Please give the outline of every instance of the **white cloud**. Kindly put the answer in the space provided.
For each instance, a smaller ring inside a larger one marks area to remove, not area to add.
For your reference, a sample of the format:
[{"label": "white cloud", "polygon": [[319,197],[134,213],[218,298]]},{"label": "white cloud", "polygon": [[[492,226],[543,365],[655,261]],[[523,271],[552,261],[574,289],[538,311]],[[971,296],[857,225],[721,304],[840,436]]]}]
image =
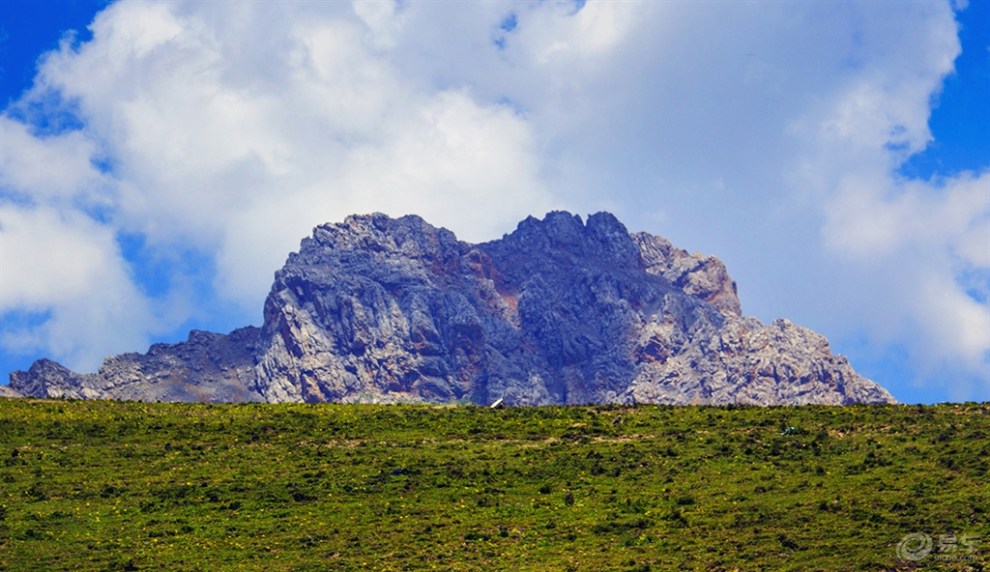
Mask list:
[{"label": "white cloud", "polygon": [[956,255],[963,264],[990,268],[990,243],[980,241],[987,238],[986,230],[990,215],[990,170],[978,175],[968,172],[940,182],[904,181],[879,172],[872,178],[846,178],[840,185],[831,201],[826,205],[829,221],[825,236],[828,246],[842,253],[864,258],[876,258],[896,254],[898,258],[906,258],[909,250],[924,249],[941,251],[947,259]]},{"label": "white cloud", "polygon": [[3,261],[0,276],[0,312],[18,311],[51,314],[45,323],[24,326],[3,332],[4,351],[46,351],[78,367],[94,369],[108,353],[125,351],[146,342],[148,333],[156,328],[142,294],[133,285],[111,230],[78,213],[59,211],[45,207],[24,207],[4,203],[0,208],[0,255]]},{"label": "white cloud", "polygon": [[[76,48],[67,44],[45,60],[27,103],[58,94],[78,116],[85,129],[41,138],[10,117],[3,117],[3,186],[105,253],[101,262],[126,284],[129,270],[112,240],[117,231],[144,236],[150,253],[192,249],[216,264],[212,295],[256,319],[273,272],[314,225],[358,212],[417,213],[471,241],[495,238],[526,215],[561,207],[580,212],[611,209],[632,229],[662,233],[681,246],[722,256],[740,283],[745,307],[766,319],[782,315],[838,335],[864,332],[883,343],[909,345],[918,360],[958,360],[980,375],[987,366],[983,327],[988,304],[978,296],[988,259],[987,173],[931,182],[902,180],[895,171],[908,156],[929,144],[931,103],[959,51],[956,25],[948,3],[685,3],[627,2],[453,3],[242,3],[192,2],[114,3],[93,21],[93,40]],[[56,292],[40,288],[32,301],[3,292],[4,308],[61,303]],[[4,248],[4,266],[35,248],[26,243]],[[132,295],[128,303],[161,311],[161,300]],[[112,167],[107,174],[91,165],[104,160]],[[861,284],[870,279],[895,293]]]},{"label": "white cloud", "polygon": [[364,211],[389,204],[388,210],[396,214],[415,212],[453,226],[464,240],[479,241],[496,236],[509,225],[524,217],[525,209],[544,209],[551,206],[546,192],[539,183],[537,155],[530,126],[507,108],[498,105],[480,106],[472,100],[469,92],[442,92],[416,111],[415,115],[400,123],[383,146],[363,146],[356,148],[350,157],[342,182]]},{"label": "white cloud", "polygon": [[[67,44],[44,61],[33,96],[54,91],[77,103],[88,130],[63,135],[79,143],[79,161],[86,162],[90,148],[102,147],[113,160],[116,193],[110,224],[114,229],[146,235],[152,248],[193,247],[217,259],[216,287],[254,317],[274,271],[314,225],[358,212],[381,210],[398,215],[415,212],[456,230],[464,238],[478,240],[495,236],[526,215],[546,209],[551,203],[540,181],[531,127],[504,104],[475,100],[469,90],[435,91],[407,78],[380,53],[395,42],[381,38],[398,33],[400,13],[359,7],[356,14],[338,5],[292,5],[295,15],[273,15],[264,8],[231,7],[232,15],[212,4],[116,4],[99,15],[93,25],[94,40],[74,50]],[[266,55],[242,49],[244,36],[265,38],[276,47]]]},{"label": "white cloud", "polygon": [[62,202],[76,200],[93,205],[104,203],[109,183],[106,176],[93,165],[93,160],[101,155],[94,141],[78,131],[43,137],[33,135],[27,125],[6,117],[0,117],[0,132],[3,148],[0,158],[0,169],[3,173],[3,184],[6,191],[28,200],[45,200]]},{"label": "white cloud", "polygon": [[577,60],[607,56],[609,52],[627,39],[629,33],[645,6],[627,2],[591,2],[580,10],[576,10],[574,4],[567,2],[558,2],[532,6],[523,15],[525,24],[521,36],[528,54],[538,66],[566,64],[572,67]]},{"label": "white cloud", "polygon": [[[990,273],[990,170],[978,175],[967,173],[939,182],[905,181],[889,176],[846,179],[827,205],[827,224],[824,228],[825,243],[835,255],[856,261],[850,267],[861,273],[868,289],[860,295],[886,309],[889,316],[898,316],[898,327],[910,331],[915,354],[927,368],[950,366],[979,373],[990,367],[990,308],[986,298]],[[877,334],[893,339],[898,330],[890,327],[889,317],[867,326]]]},{"label": "white cloud", "polygon": [[920,314],[917,322],[925,328],[925,342],[930,343],[935,351],[930,354],[942,357],[940,366],[963,360],[962,366],[978,370],[987,366],[986,358],[990,353],[990,312],[985,304],[981,304],[966,294],[951,277],[927,275],[921,278],[926,281],[920,284],[915,301]]},{"label": "white cloud", "polygon": [[398,3],[385,1],[371,2],[359,0],[353,0],[352,5],[354,12],[367,27],[368,31],[372,34],[372,44],[376,47],[383,49],[396,47],[397,42],[396,37],[401,30],[405,22]]},{"label": "white cloud", "polygon": [[381,211],[394,216],[418,213],[433,224],[454,229],[462,240],[481,241],[496,237],[530,213],[545,211],[554,205],[540,182],[531,128],[508,108],[496,105],[480,106],[466,92],[444,92],[411,106],[405,117],[386,126],[380,137],[345,150],[339,167],[306,181],[305,185],[228,214],[225,241],[220,251],[218,288],[241,300],[246,307],[256,307],[270,286],[271,274],[312,227],[330,220],[341,220],[351,213]]}]

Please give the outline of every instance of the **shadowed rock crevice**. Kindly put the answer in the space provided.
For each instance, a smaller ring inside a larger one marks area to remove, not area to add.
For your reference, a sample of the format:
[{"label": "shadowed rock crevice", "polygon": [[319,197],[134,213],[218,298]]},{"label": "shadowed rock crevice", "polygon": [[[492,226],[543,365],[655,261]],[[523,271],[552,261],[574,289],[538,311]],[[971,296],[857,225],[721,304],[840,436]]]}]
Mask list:
[{"label": "shadowed rock crevice", "polygon": [[11,390],[32,396],[197,401],[292,401],[490,403],[500,398],[510,405],[581,403],[738,403],[769,404],[893,402],[886,390],[855,373],[843,357],[832,354],[824,337],[783,320],[767,325],[742,315],[735,284],[719,259],[686,253],[662,238],[643,233],[630,234],[612,214],[599,213],[583,219],[565,212],[551,212],[541,220],[529,217],[503,239],[471,245],[413,215],[395,219],[379,214],[348,217],[343,223],[318,226],[276,274],[260,328],[246,328],[224,335],[193,331],[186,343],[153,345],[148,353],[110,357],[96,374],[77,374],[45,359],[11,376]]}]

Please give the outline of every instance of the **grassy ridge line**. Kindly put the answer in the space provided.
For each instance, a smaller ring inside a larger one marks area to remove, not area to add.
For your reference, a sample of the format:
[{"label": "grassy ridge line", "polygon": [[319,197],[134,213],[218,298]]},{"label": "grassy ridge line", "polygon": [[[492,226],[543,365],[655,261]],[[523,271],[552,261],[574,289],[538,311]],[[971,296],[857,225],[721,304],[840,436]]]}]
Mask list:
[{"label": "grassy ridge line", "polygon": [[[576,407],[506,408],[347,405],[159,404],[88,401],[0,400],[0,569],[19,570],[422,570],[634,570],[682,568],[704,570],[871,570],[934,567],[959,570],[986,568],[990,561],[990,405],[803,407]],[[927,533],[933,540],[933,552],[916,561],[898,559],[897,545],[909,533]]]}]

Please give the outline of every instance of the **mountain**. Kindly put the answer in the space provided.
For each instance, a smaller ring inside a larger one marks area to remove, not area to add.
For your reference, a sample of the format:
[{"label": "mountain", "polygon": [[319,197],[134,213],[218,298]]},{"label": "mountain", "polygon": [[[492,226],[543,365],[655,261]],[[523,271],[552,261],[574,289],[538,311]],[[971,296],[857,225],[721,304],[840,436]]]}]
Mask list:
[{"label": "mountain", "polygon": [[396,219],[380,214],[348,217],[343,223],[318,226],[277,273],[264,307],[264,325],[239,329],[226,335],[195,331],[182,343],[153,345],[147,353],[109,357],[96,374],[77,374],[49,360],[38,360],[28,371],[11,373],[10,388],[25,396],[180,401],[426,402],[525,405],[585,403],[833,404],[894,402],[887,390],[857,374],[843,357],[832,354],[825,337],[781,319],[766,325],[742,314],[735,286],[721,260],[681,251],[664,239],[644,233],[631,233],[611,214],[599,213],[583,219],[565,212],[551,212],[542,220],[529,217],[503,239],[471,245],[413,215]]}]

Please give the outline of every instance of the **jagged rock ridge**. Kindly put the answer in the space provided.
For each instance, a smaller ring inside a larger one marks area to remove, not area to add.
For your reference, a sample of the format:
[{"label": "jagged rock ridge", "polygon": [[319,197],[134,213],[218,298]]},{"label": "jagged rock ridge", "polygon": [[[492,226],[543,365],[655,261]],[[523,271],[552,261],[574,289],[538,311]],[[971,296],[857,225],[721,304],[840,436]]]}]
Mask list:
[{"label": "jagged rock ridge", "polygon": [[227,335],[193,332],[185,343],[154,345],[147,354],[126,354],[108,359],[96,374],[76,374],[49,360],[38,360],[29,371],[11,374],[11,389],[29,396],[191,401],[337,401],[490,403],[500,398],[507,404],[617,403],[670,403],[832,404],[894,402],[881,386],[856,374],[844,358],[832,354],[824,337],[782,319],[767,325],[742,315],[735,285],[719,259],[688,254],[661,238],[644,233],[631,234],[611,213],[597,213],[584,220],[565,212],[551,212],[542,220],[529,217],[501,240],[471,245],[413,215],[395,219],[379,214],[348,217],[343,223],[318,226],[276,274],[260,328],[242,328]]}]

